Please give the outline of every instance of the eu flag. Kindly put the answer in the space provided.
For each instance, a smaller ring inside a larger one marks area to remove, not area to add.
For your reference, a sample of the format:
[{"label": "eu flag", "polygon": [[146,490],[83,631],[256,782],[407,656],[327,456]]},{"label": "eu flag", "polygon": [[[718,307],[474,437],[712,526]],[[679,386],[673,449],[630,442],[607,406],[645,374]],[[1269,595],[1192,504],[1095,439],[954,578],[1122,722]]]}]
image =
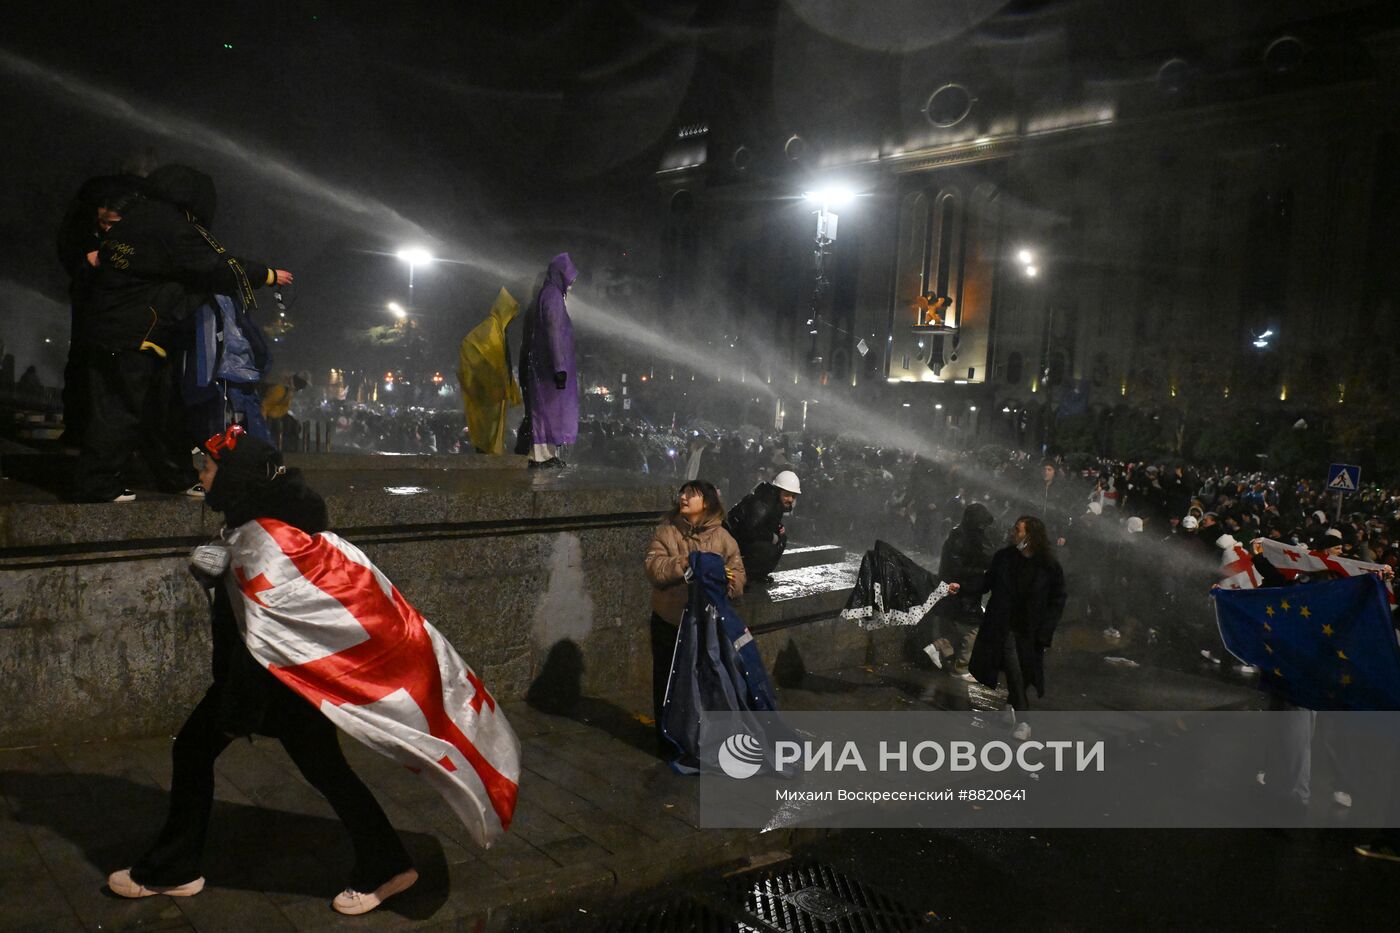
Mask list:
[{"label": "eu flag", "polygon": [[1239,659],[1261,669],[1261,687],[1276,693],[1298,706],[1315,710],[1400,710],[1400,649],[1392,626],[1384,584],[1378,576],[1368,573],[1337,580],[1286,587],[1245,590],[1214,589],[1217,621],[1224,644]]}]

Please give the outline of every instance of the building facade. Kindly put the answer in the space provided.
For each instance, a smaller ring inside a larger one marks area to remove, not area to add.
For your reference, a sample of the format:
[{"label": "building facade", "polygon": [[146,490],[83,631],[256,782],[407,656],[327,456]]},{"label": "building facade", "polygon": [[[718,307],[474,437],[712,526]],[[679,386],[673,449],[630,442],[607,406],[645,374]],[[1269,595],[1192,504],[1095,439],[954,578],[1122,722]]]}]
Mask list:
[{"label": "building facade", "polygon": [[[780,391],[768,398],[775,418],[803,406],[808,427],[839,432],[844,412],[879,410],[893,425],[938,439],[1145,454],[1167,451],[1240,455],[1266,437],[1212,450],[1210,424],[1255,421],[1265,434],[1276,419],[1300,413],[1338,425],[1389,394],[1396,330],[1390,303],[1400,282],[1395,249],[1400,192],[1397,86],[1400,31],[1386,9],[1364,5],[1293,4],[1255,20],[1166,32],[1161,26],[1189,13],[1184,3],[1142,19],[1108,24],[1087,4],[1056,5],[1052,18],[1030,24],[993,15],[951,41],[901,53],[848,52],[849,41],[824,33],[804,40],[824,67],[780,82],[826,86],[831,102],[768,108],[766,120],[740,119],[699,102],[656,174],[664,227],[662,265],[674,314],[713,334],[724,367]],[[801,195],[849,188],[833,242],[817,242],[821,200]],[[925,307],[941,295],[952,303],[932,328]]]}]

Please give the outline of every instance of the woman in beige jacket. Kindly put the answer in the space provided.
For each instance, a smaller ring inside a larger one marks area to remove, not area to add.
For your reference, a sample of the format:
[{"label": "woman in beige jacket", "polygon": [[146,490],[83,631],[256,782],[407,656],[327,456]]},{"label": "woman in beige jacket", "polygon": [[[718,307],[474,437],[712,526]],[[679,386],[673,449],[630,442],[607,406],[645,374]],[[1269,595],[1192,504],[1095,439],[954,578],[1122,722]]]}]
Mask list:
[{"label": "woman in beige jacket", "polygon": [[745,575],[738,545],[722,524],[725,513],[717,489],[710,483],[697,479],[680,487],[676,506],[659,525],[649,546],[645,560],[646,573],[653,586],[650,631],[653,667],[653,710],[659,735],[661,712],[680,621],[687,601],[689,556],[693,552],[710,552],[724,557],[728,581],[728,596],[732,599],[743,592]]}]

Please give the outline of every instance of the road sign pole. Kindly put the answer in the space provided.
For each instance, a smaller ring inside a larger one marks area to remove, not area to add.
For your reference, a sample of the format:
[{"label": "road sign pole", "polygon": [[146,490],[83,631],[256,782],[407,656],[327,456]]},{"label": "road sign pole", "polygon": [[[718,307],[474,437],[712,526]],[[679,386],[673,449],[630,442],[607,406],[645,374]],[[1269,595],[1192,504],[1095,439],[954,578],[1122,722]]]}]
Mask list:
[{"label": "road sign pole", "polygon": [[1343,498],[1343,494],[1339,492],[1337,495],[1336,523],[1340,525],[1341,519]]}]

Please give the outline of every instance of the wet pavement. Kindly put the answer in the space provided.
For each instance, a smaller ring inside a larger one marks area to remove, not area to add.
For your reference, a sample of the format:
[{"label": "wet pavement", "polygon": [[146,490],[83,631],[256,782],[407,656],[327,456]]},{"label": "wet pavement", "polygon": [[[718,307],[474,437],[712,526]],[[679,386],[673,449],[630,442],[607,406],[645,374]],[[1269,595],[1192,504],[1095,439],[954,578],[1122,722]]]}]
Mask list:
[{"label": "wet pavement", "polygon": [[[337,822],[272,741],[236,742],[219,762],[220,782],[206,869],[209,886],[198,898],[122,901],[104,892],[104,874],[125,865],[159,824],[168,778],[168,738],[0,750],[0,888],[10,894],[0,929],[98,929],[295,930],[328,928],[555,929],[739,929],[733,917],[761,908],[772,923],[751,929],[912,929],[927,921],[959,930],[1004,926],[1074,929],[1166,925],[1220,928],[1302,928],[1325,917],[1380,918],[1391,908],[1400,865],[1361,863],[1344,833],[1284,835],[1254,832],[749,831],[700,830],[694,781],[673,775],[655,755],[646,697],[586,698],[562,716],[511,703],[510,716],[522,738],[525,766],[517,822],[505,841],[487,852],[474,848],[437,795],[386,760],[346,742],[347,756],[382,800],[424,875],[417,888],[370,916],[349,921],[330,912],[328,901],[344,881],[346,847]],[[1042,708],[1253,708],[1260,697],[1246,682],[1207,669],[1197,675],[1115,667],[1096,655],[1066,652],[1049,667],[1053,691]],[[908,665],[888,664],[809,673],[779,697],[787,710],[993,709],[1005,701],[996,693]],[[846,916],[847,926],[785,926],[801,905]],[[823,893],[800,878],[821,878],[839,894]],[[851,913],[850,900],[863,898],[865,913]]]}]

